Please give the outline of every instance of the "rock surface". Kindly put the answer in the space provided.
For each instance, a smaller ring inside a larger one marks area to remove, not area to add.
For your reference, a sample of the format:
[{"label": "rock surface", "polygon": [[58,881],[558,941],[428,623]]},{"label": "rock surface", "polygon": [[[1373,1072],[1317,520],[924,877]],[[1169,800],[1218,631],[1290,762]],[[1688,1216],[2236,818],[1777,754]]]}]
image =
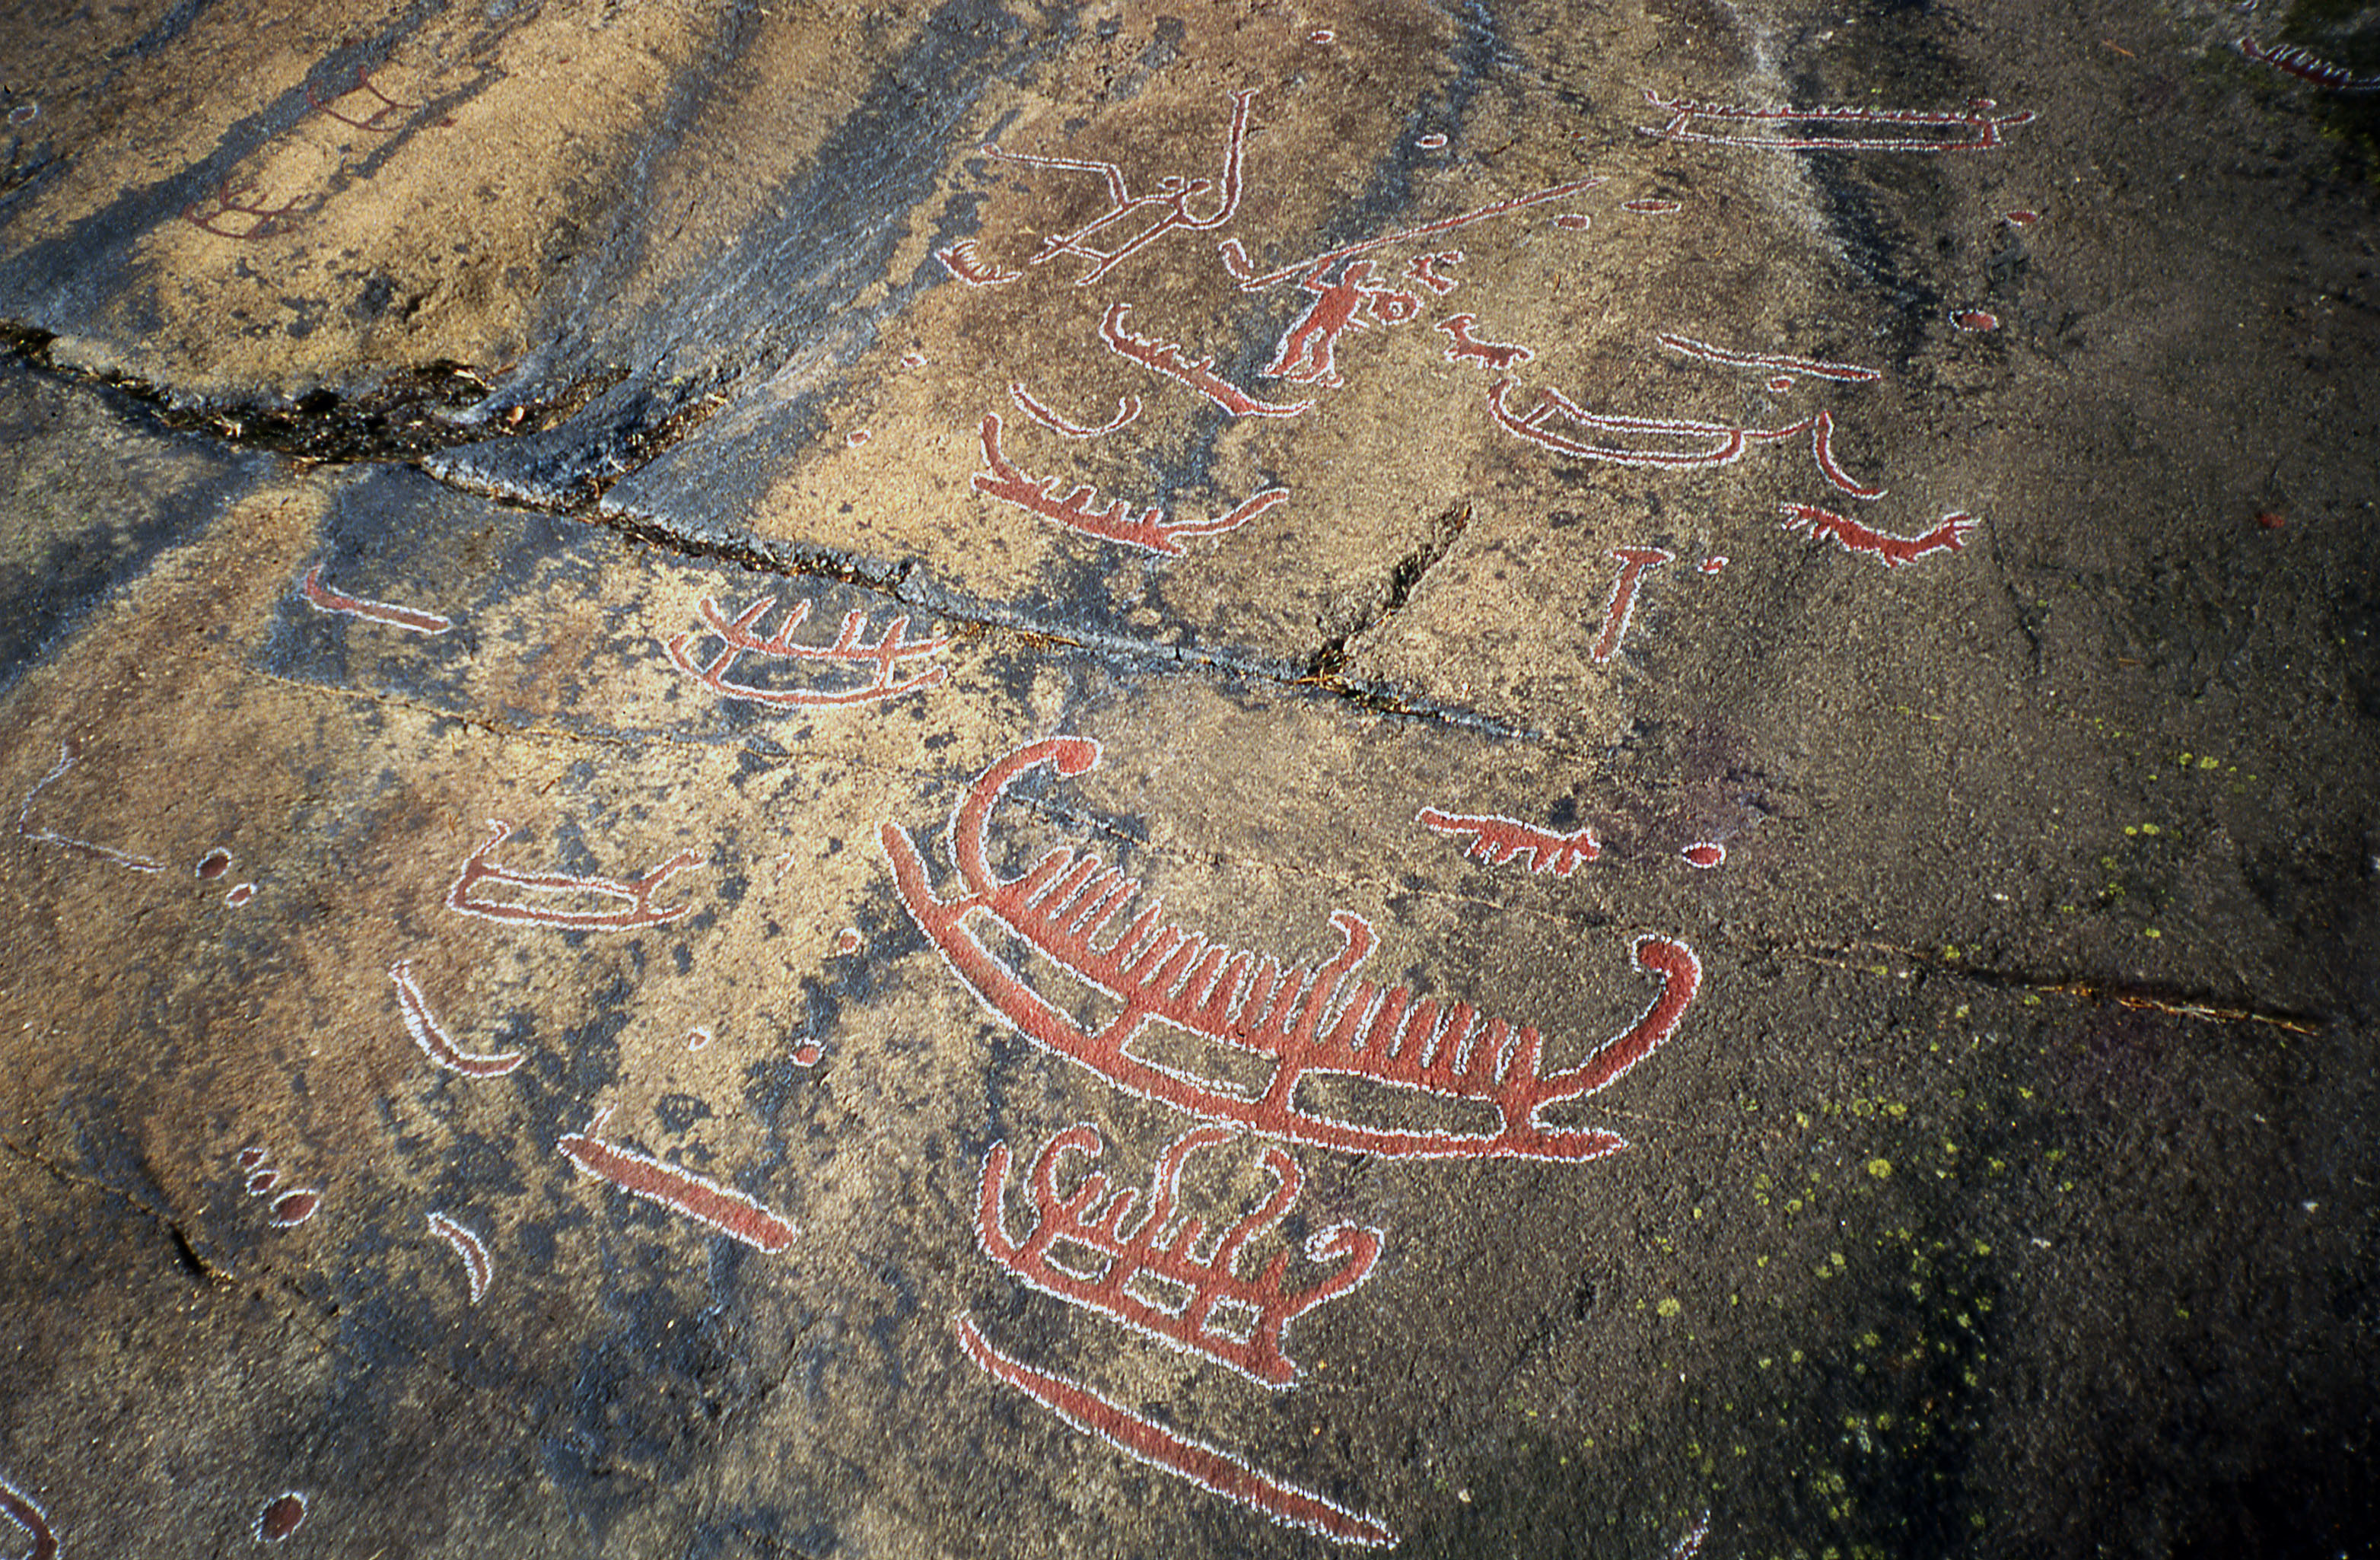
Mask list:
[{"label": "rock surface", "polygon": [[0,1541],[15,1553],[621,1555],[2333,1554],[2369,1542],[2380,1264],[2373,1058],[2380,1008],[2380,321],[2371,6],[1889,3],[625,5],[145,1],[0,19],[0,1173],[16,1209],[0,1289]]}]

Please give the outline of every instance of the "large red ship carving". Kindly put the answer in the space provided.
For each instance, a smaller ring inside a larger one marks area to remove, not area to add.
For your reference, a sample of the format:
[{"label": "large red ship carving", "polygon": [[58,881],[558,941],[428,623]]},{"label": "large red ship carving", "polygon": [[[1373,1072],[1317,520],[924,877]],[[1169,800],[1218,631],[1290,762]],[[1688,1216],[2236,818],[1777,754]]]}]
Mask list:
[{"label": "large red ship carving", "polygon": [[[1375,941],[1369,922],[1346,909],[1330,915],[1342,947],[1312,967],[1234,950],[1162,920],[1162,901],[1152,901],[1111,936],[1107,935],[1141,887],[1089,852],[1056,847],[1014,880],[999,877],[986,855],[989,815],[1017,778],[1045,763],[1063,778],[1095,768],[1101,749],[1085,737],[1050,737],[1020,747],[986,770],[953,810],[948,845],[964,891],[945,899],[932,890],[922,852],[902,827],[887,823],[880,832],[902,904],[965,984],[1001,1018],[1032,1040],[1132,1091],[1204,1118],[1321,1148],[1396,1157],[1592,1160],[1627,1146],[1610,1131],[1547,1126],[1539,1118],[1546,1107],[1597,1092],[1622,1076],[1670,1036],[1699,988],[1701,965],[1687,945],[1659,936],[1638,937],[1632,949],[1634,967],[1661,980],[1659,993],[1633,1023],[1568,1067],[1549,1070],[1537,1030],[1356,977]],[[1414,1129],[1344,1122],[1297,1098],[1303,1080],[1359,1078],[1493,1109],[1499,1123],[1487,1130]],[[1253,1092],[1153,1063],[1127,1049],[1153,1020],[1276,1063],[1269,1081]],[[969,918],[987,919],[1123,1005],[1109,1020],[1088,1028],[1048,999],[981,941]]]}]

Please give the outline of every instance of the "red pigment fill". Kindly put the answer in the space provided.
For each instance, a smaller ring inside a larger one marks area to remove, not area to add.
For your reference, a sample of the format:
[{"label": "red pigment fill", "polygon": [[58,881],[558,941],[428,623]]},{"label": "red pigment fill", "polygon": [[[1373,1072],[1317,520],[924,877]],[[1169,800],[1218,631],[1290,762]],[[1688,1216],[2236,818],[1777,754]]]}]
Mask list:
[{"label": "red pigment fill", "polygon": [[308,1220],[317,1212],[321,1200],[320,1193],[310,1188],[283,1193],[273,1204],[273,1222],[276,1227],[292,1227]]},{"label": "red pigment fill", "polygon": [[580,1169],[606,1179],[632,1193],[686,1214],[762,1251],[773,1253],[790,1245],[797,1233],[795,1226],[748,1197],[701,1176],[669,1165],[636,1151],[619,1147],[585,1134],[569,1134],[561,1139],[557,1147]]},{"label": "red pigment fill", "polygon": [[[1284,1280],[1290,1252],[1276,1251],[1249,1276],[1238,1271],[1248,1243],[1279,1225],[1303,1188],[1304,1176],[1293,1159],[1277,1146],[1263,1149],[1263,1164],[1275,1183],[1269,1194],[1220,1232],[1208,1255],[1198,1254],[1208,1226],[1199,1216],[1177,1216],[1183,1164],[1191,1154],[1232,1141],[1234,1127],[1196,1127],[1169,1143],[1152,1173],[1146,1213],[1130,1225],[1137,1194],[1130,1188],[1115,1191],[1109,1177],[1093,1167],[1107,1147],[1097,1127],[1081,1123],[1051,1138],[1025,1176],[1034,1224],[1021,1239],[1009,1234],[1007,1182],[1012,1158],[1006,1141],[994,1142],[984,1162],[977,1226],[979,1245],[993,1260],[1036,1290],[1098,1311],[1173,1346],[1205,1355],[1273,1389],[1289,1387],[1301,1372],[1284,1351],[1283,1332],[1293,1320],[1364,1282],[1379,1253],[1381,1231],[1338,1223],[1305,1241],[1307,1259],[1333,1270],[1312,1286],[1293,1290]],[[1089,1162],[1073,1190],[1060,1189],[1061,1164],[1071,1153]],[[1144,1279],[1189,1295],[1187,1302],[1158,1302],[1134,1287]],[[1085,1251],[1103,1260],[1097,1274],[1079,1272]]]},{"label": "red pigment fill", "polygon": [[868,442],[873,436],[868,430],[856,430],[847,435],[847,445],[851,447],[856,447]]},{"label": "red pigment fill", "polygon": [[834,955],[845,956],[857,952],[862,945],[862,940],[856,930],[846,928],[839,934],[833,948]]},{"label": "red pigment fill", "polygon": [[[1568,1067],[1548,1067],[1537,1030],[1358,978],[1354,972],[1375,945],[1371,923],[1343,908],[1328,919],[1342,946],[1325,960],[1287,966],[1161,921],[1162,902],[1149,903],[1117,932],[1115,927],[1142,887],[1090,853],[1057,847],[1015,879],[996,875],[986,834],[990,814],[1020,775],[1047,763],[1062,778],[1081,775],[1099,762],[1098,743],[1057,737],[1022,746],[989,768],[955,806],[948,836],[959,883],[951,899],[932,892],[923,854],[905,830],[888,822],[880,832],[902,905],[963,982],[1021,1034],[1139,1096],[1293,1142],[1390,1157],[1596,1159],[1627,1146],[1612,1132],[1547,1126],[1538,1119],[1545,1108],[1605,1089],[1667,1041],[1700,985],[1701,965],[1684,944],[1647,935],[1631,945],[1634,969],[1660,979],[1661,992],[1639,1020]],[[1366,1127],[1308,1113],[1296,1100],[1300,1080],[1316,1073],[1354,1076],[1494,1107],[1500,1125],[1490,1130],[1460,1132]],[[1130,1043],[1148,1024],[1160,1021],[1231,1048],[1274,1058],[1273,1077],[1259,1096],[1151,1064],[1132,1054]],[[1121,1011],[1092,1029],[1052,1003],[966,923],[976,913],[1121,1003]]]},{"label": "red pigment fill", "polygon": [[225,896],[225,903],[233,908],[242,907],[253,898],[258,887],[252,883],[243,883],[235,886]]},{"label": "red pigment fill", "polygon": [[2029,209],[2018,209],[2010,211],[2004,213],[2004,220],[2011,225],[2021,228],[2030,226],[2039,220],[2039,213]]},{"label": "red pigment fill", "polygon": [[2255,517],[2255,522],[2260,528],[2269,530],[2280,530],[2286,525],[2286,518],[2277,512],[2270,511],[2261,511]]},{"label": "red pigment fill", "polygon": [[302,1494],[291,1491],[276,1497],[264,1507],[258,1517],[255,1527],[257,1537],[263,1542],[282,1542],[294,1535],[302,1525],[307,1514],[307,1500]]},{"label": "red pigment fill", "polygon": [[272,1190],[279,1182],[279,1171],[270,1168],[261,1168],[251,1174],[247,1182],[247,1192],[252,1196],[261,1196]]},{"label": "red pigment fill", "polygon": [[991,1347],[964,1311],[953,1319],[964,1351],[985,1372],[1043,1404],[1076,1431],[1097,1435],[1135,1459],[1177,1475],[1208,1491],[1259,1511],[1281,1523],[1316,1531],[1340,1542],[1368,1546],[1393,1545],[1396,1538],[1381,1522],[1261,1472],[1222,1449],[1186,1436],[1141,1415],[1069,1378],[1034,1369]]},{"label": "red pigment fill", "polygon": [[269,1155],[266,1149],[256,1145],[241,1150],[237,1157],[237,1163],[242,1170],[253,1170],[262,1164]]},{"label": "red pigment fill", "polygon": [[1722,845],[1712,842],[1702,842],[1685,847],[1681,854],[1690,864],[1702,869],[1715,868],[1725,860],[1726,851]]},{"label": "red pigment fill", "polygon": [[232,864],[233,859],[229,852],[217,847],[201,859],[195,869],[195,876],[201,880],[212,881],[225,875]]},{"label": "red pigment fill", "polygon": [[45,1514],[38,1505],[5,1481],[0,1481],[0,1511],[11,1518],[31,1537],[34,1544],[26,1560],[57,1560],[59,1546]]},{"label": "red pigment fill", "polygon": [[1951,314],[1952,323],[1961,329],[1972,332],[1988,332],[1998,329],[1999,322],[1996,315],[1985,311],[1961,311]]},{"label": "red pigment fill", "polygon": [[1447,144],[1448,139],[1444,134],[1431,134],[1419,138],[1416,143],[1419,148],[1432,150],[1442,148]]},{"label": "red pigment fill", "polygon": [[1699,572],[1710,576],[1716,576],[1727,566],[1730,559],[1725,555],[1712,555],[1698,566]]},{"label": "red pigment fill", "polygon": [[698,1052],[705,1048],[713,1038],[708,1030],[700,1028],[689,1030],[686,1037],[686,1047],[690,1052]]},{"label": "red pigment fill", "polygon": [[793,1054],[793,1058],[797,1065],[806,1066],[813,1065],[819,1061],[822,1054],[820,1047],[812,1042],[805,1042],[796,1048]]},{"label": "red pigment fill", "polygon": [[1682,202],[1672,200],[1654,198],[1647,198],[1629,201],[1621,203],[1621,209],[1633,213],[1645,214],[1667,214],[1682,210]]},{"label": "red pigment fill", "polygon": [[1308,41],[1317,43],[1328,43],[1335,41],[1335,30],[1329,29],[1318,29],[1308,34]]},{"label": "red pigment fill", "polygon": [[1562,213],[1553,218],[1553,225],[1558,227],[1569,230],[1585,230],[1591,225],[1591,218],[1584,213]]}]

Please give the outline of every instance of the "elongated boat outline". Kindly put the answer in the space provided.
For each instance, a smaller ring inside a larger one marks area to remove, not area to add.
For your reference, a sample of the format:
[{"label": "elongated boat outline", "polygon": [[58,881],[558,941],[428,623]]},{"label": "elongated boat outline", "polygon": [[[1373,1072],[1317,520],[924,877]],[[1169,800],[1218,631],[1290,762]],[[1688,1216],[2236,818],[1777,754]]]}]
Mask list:
[{"label": "elongated boat outline", "polygon": [[987,1374],[1041,1404],[1077,1432],[1096,1437],[1134,1459],[1183,1479],[1199,1488],[1236,1503],[1285,1526],[1310,1530],[1340,1542],[1368,1547],[1387,1547],[1398,1541],[1381,1520],[1255,1468],[1245,1457],[1140,1414],[1079,1381],[1031,1366],[990,1345],[966,1311],[953,1315],[953,1327],[967,1358]]},{"label": "elongated boat outline", "polygon": [[[1537,1119],[1545,1107],[1600,1091],[1669,1039],[1699,989],[1701,967],[1691,947],[1670,937],[1641,936],[1631,946],[1634,969],[1661,978],[1661,990],[1635,1021],[1566,1069],[1543,1071],[1544,1039],[1536,1029],[1375,983],[1354,974],[1375,944],[1371,923],[1344,908],[1330,915],[1342,946],[1319,964],[1284,967],[1161,921],[1162,900],[1153,900],[1109,942],[1097,942],[1141,887],[1089,853],[1057,846],[1015,880],[997,877],[986,856],[989,814],[1018,777],[1046,763],[1061,777],[1079,776],[1099,762],[1100,746],[1086,737],[1057,737],[1028,743],[992,764],[958,801],[948,828],[949,850],[965,891],[945,900],[932,892],[921,850],[901,827],[887,822],[880,832],[903,907],[962,980],[995,1016],[1032,1040],[1138,1095],[1288,1141],[1390,1157],[1593,1160],[1627,1146],[1609,1130],[1549,1127]],[[1295,1103],[1296,1086],[1308,1076],[1360,1078],[1494,1107],[1501,1123],[1492,1133],[1372,1127],[1312,1114]],[[1263,1091],[1251,1096],[1147,1062],[1125,1049],[1152,1018],[1278,1064]],[[1123,1007],[1094,1033],[1045,998],[976,936],[965,918],[978,910]]]}]

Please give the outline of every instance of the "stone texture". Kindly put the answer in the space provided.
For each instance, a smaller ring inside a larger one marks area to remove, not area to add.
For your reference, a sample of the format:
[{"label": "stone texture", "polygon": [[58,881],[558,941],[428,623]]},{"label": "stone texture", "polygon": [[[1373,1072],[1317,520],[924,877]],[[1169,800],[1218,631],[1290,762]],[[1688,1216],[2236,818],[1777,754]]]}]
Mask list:
[{"label": "stone texture", "polygon": [[[66,1552],[617,1554],[1318,1554],[1380,1535],[1413,1555],[2347,1553],[2372,1526],[2375,936],[2373,125],[2316,63],[2380,71],[2370,7],[1595,5],[251,6],[188,0],[7,19],[0,198],[0,796],[17,798],[0,849],[0,1171],[17,1210],[0,1282],[0,1509]],[[990,816],[990,871],[1088,850],[1214,944],[1311,969],[1368,926],[1364,978],[1542,1030],[1549,1072],[1649,1023],[1662,947],[1692,948],[1700,983],[1656,1050],[1532,1126],[1626,1140],[1578,1164],[1484,1149],[1502,1123],[1483,1100],[1380,1082],[1380,1036],[1258,1108],[1272,1061],[1221,1029],[1152,1025],[1120,1060],[1057,1037],[1121,1010],[1062,925],[1032,941],[977,910],[986,965],[938,948],[930,897],[961,896],[978,777],[1048,737],[1097,743],[1022,773]],[[1226,1278],[1308,1289],[1378,1231],[1366,1277],[1286,1324],[1283,1383],[1159,1317],[1194,1297],[1160,1277],[1086,1304],[1102,1261],[1079,1240],[1026,1264],[1036,1157],[1079,1126],[1058,1183],[1138,1189],[1191,1127],[1179,1080],[1210,1085],[1171,1194],[1213,1242],[1293,1177]],[[1002,1234],[980,1230],[986,1162],[1012,1156]],[[1457,1136],[1420,1156],[1329,1124]]]}]

